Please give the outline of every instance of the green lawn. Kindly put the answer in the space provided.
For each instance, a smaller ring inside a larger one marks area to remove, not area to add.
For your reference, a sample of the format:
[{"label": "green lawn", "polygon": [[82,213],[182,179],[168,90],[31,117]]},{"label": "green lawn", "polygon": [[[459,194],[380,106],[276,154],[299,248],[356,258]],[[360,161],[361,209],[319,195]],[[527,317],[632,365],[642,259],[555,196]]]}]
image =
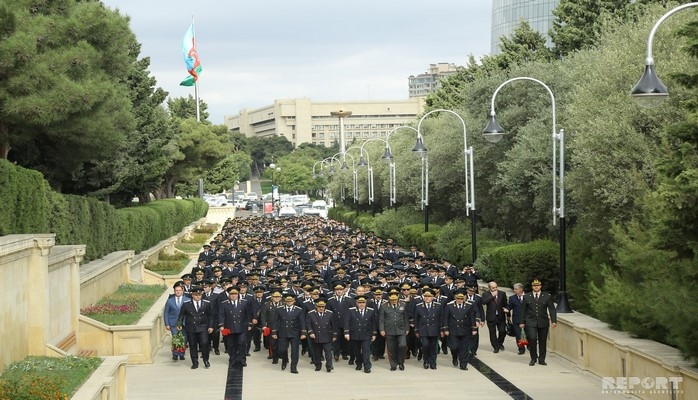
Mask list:
[{"label": "green lawn", "polygon": [[42,399],[60,400],[69,399],[92,373],[102,362],[102,358],[71,356],[62,357],[29,356],[22,360],[9,365],[0,377],[0,400],[10,399],[15,400],[38,400]]},{"label": "green lawn", "polygon": [[116,292],[102,299],[95,305],[89,306],[82,309],[80,313],[108,325],[128,325],[137,322],[143,315],[155,302],[163,293],[167,288],[163,285],[122,284]]},{"label": "green lawn", "polygon": [[154,272],[164,275],[175,275],[180,273],[189,262],[190,258],[187,254],[179,253],[170,256],[160,253],[159,258],[159,262],[155,264],[146,263],[146,268]]},{"label": "green lawn", "polygon": [[194,233],[189,240],[183,240],[175,246],[178,249],[187,253],[198,253],[203,251],[203,245],[208,243],[208,239],[212,236],[208,233]]}]

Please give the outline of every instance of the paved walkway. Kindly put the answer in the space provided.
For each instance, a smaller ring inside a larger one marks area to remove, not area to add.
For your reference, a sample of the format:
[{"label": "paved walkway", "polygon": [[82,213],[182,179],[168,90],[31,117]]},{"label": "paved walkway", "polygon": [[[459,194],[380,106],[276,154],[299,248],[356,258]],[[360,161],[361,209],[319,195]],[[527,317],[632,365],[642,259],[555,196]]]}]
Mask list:
[{"label": "paved walkway", "polygon": [[[467,372],[451,366],[451,355],[438,355],[438,370],[424,370],[415,357],[406,361],[406,370],[390,372],[387,360],[375,361],[370,375],[357,370],[340,359],[331,373],[315,371],[307,356],[301,356],[298,375],[280,369],[280,364],[274,365],[266,359],[267,351],[255,352],[248,359],[248,367],[243,369],[242,399],[251,400],[282,399],[286,400],[305,399],[353,400],[432,399],[559,399],[566,398],[580,400],[628,399],[628,397],[602,393],[600,379],[596,376],[577,371],[570,363],[553,355],[548,355],[548,366],[528,366],[528,355],[516,355],[513,338],[507,338],[506,351],[495,354],[487,349],[487,329],[483,328],[478,358],[482,364],[478,369],[472,365]],[[211,368],[192,370],[190,360],[172,362],[169,350],[169,337],[157,353],[153,364],[127,366],[127,391],[129,400],[176,399],[197,398],[211,400],[224,398],[227,375],[227,354],[211,355]],[[513,395],[511,384],[525,394]],[[498,374],[500,378],[488,378]]]}]

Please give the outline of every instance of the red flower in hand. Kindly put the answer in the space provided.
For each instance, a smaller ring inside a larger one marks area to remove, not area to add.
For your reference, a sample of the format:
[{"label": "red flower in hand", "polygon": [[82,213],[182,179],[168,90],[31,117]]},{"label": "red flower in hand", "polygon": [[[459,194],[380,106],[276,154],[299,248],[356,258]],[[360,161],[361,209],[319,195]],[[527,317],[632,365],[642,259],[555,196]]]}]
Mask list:
[{"label": "red flower in hand", "polygon": [[226,336],[230,334],[231,333],[230,329],[226,328],[224,328],[221,330],[221,334],[224,336]]},{"label": "red flower in hand", "polygon": [[262,331],[263,331],[263,336],[268,336],[271,332],[270,328],[268,327],[264,327]]},{"label": "red flower in hand", "polygon": [[521,338],[517,343],[519,347],[522,347],[528,345],[528,340],[525,338]]}]

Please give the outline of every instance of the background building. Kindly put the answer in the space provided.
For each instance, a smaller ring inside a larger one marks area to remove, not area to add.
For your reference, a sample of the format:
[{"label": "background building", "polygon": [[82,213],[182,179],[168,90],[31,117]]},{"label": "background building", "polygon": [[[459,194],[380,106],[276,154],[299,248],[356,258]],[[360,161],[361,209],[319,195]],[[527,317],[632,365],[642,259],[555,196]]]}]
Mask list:
[{"label": "background building", "polygon": [[540,32],[543,36],[547,38],[547,44],[550,48],[552,44],[547,32],[552,28],[554,18],[552,11],[560,0],[493,0],[492,13],[491,36],[491,54],[494,55],[500,53],[499,44],[499,38],[503,36],[510,36],[521,20],[527,20],[533,30]]},{"label": "background building", "polygon": [[428,72],[414,76],[409,76],[409,98],[418,97],[424,97],[440,88],[440,79],[444,79],[458,71],[456,65],[451,63],[439,63],[437,64],[431,64]]},{"label": "background building", "polygon": [[310,143],[329,147],[339,140],[339,119],[330,115],[332,111],[344,110],[351,111],[352,115],[344,119],[345,136],[347,145],[357,139],[365,139],[379,137],[385,138],[388,132],[399,126],[414,123],[424,108],[424,97],[405,100],[395,100],[360,102],[313,102],[309,99],[295,99],[277,100],[271,105],[251,110],[243,109],[238,115],[224,116],[224,122],[231,132],[239,132],[248,137],[263,137],[279,135],[285,136],[296,147],[302,143]]}]

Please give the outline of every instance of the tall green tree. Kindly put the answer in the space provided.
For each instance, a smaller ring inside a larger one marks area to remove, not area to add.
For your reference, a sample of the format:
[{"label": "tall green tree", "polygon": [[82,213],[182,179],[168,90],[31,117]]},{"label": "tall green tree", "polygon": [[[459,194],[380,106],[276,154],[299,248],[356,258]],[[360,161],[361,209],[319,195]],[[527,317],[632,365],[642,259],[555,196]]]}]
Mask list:
[{"label": "tall green tree", "polygon": [[[187,98],[181,97],[167,99],[167,106],[171,114],[176,117],[183,119],[192,118],[196,119],[196,101],[194,97],[189,94]],[[202,99],[199,99],[199,111],[200,121],[206,123],[211,123],[209,120],[208,106]]]},{"label": "tall green tree", "polygon": [[84,165],[100,159],[119,149],[134,124],[127,88],[123,83],[134,60],[130,52],[136,42],[125,18],[96,1],[63,0],[59,1],[26,1],[5,2],[0,5],[0,88],[0,157],[7,158],[23,166],[41,171],[54,188],[58,190],[76,174],[80,174]]}]

